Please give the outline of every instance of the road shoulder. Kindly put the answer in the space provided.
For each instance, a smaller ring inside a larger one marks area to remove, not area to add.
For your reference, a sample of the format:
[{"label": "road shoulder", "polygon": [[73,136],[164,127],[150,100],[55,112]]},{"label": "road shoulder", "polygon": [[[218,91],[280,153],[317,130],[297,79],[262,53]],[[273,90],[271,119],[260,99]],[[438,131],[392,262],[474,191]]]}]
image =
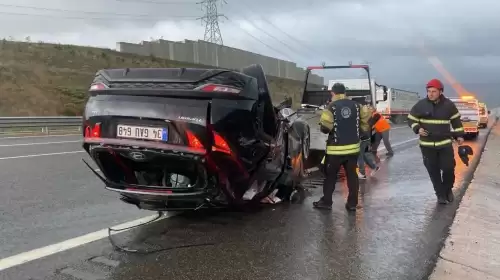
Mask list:
[{"label": "road shoulder", "polygon": [[479,165],[474,175],[474,179],[468,188],[461,202],[450,230],[450,236],[445,240],[445,245],[439,256],[435,269],[429,279],[433,280],[460,279],[500,280],[500,222],[498,218],[500,214],[500,180],[500,172],[497,171],[500,164],[500,125],[496,124],[492,129]]}]

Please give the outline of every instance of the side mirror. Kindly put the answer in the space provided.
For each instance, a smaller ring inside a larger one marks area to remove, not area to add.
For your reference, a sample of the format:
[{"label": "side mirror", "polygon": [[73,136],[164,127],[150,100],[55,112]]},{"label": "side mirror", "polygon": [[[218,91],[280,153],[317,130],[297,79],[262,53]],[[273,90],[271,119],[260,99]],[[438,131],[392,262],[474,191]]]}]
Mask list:
[{"label": "side mirror", "polygon": [[491,112],[492,111],[488,110],[488,114],[491,114]]},{"label": "side mirror", "polygon": [[387,101],[388,97],[388,91],[387,93],[388,89],[387,86],[384,85],[383,88],[383,101]]}]

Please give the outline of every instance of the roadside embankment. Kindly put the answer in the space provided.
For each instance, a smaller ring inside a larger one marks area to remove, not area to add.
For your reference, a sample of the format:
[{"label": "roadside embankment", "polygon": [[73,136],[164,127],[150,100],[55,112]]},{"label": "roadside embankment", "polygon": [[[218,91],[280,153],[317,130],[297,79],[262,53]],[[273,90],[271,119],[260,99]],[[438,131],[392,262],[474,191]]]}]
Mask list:
[{"label": "roadside embankment", "polygon": [[473,280],[477,279],[486,280],[500,279],[500,174],[499,170],[500,164],[500,124],[496,123],[492,129],[487,141],[485,149],[481,157],[480,163],[474,174],[474,178],[463,197],[453,223],[450,229],[450,233],[440,254],[435,268],[429,279],[433,280],[462,279]]}]

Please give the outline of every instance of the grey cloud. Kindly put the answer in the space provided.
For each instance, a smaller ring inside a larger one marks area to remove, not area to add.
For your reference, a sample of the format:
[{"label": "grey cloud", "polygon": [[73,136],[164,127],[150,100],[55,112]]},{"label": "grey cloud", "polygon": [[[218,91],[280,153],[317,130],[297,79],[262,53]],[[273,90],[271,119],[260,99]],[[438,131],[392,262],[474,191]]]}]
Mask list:
[{"label": "grey cloud", "polygon": [[[500,18],[497,14],[500,9],[500,1],[482,0],[469,1],[461,0],[421,0],[417,1],[385,0],[227,0],[228,4],[223,5],[221,10],[230,20],[222,20],[220,24],[225,44],[244,49],[297,62],[301,67],[323,61],[334,64],[369,61],[375,76],[386,83],[421,89],[421,85],[434,76],[443,79],[418,48],[423,42],[430,53],[440,58],[447,69],[459,80],[482,92],[492,92],[498,88],[496,84],[500,53]],[[14,4],[55,9],[94,12],[94,13],[49,11],[0,6],[0,36],[22,38],[30,35],[34,40],[57,41],[68,43],[102,46],[114,48],[117,41],[137,42],[162,37],[171,40],[202,39],[204,28],[195,18],[203,14],[199,5],[192,4],[198,0],[85,0],[26,0],[10,3]],[[148,2],[185,2],[180,5],[146,3]],[[37,16],[9,15],[5,13],[37,14]],[[180,16],[190,16],[190,19],[178,20]],[[279,40],[272,38],[264,33],[268,33]],[[292,39],[282,31],[299,40]],[[74,17],[80,19],[69,19],[63,17]],[[122,17],[116,14],[129,14]],[[288,47],[277,41],[283,41]]]}]

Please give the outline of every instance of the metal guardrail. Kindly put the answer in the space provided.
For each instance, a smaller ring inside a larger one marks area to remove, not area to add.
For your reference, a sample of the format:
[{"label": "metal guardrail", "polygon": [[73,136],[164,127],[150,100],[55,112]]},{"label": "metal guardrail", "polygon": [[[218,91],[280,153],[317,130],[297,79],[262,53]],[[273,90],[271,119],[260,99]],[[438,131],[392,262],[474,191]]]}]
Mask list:
[{"label": "metal guardrail", "polygon": [[74,117],[52,116],[50,117],[0,117],[0,128],[13,128],[28,127],[37,128],[50,127],[73,126],[80,126],[82,123],[82,116]]},{"label": "metal guardrail", "polygon": [[77,133],[81,132],[82,118],[81,116],[72,117],[60,116],[50,116],[48,117],[0,117],[0,135],[38,135],[41,133],[45,135],[51,134],[56,135],[71,133]]}]

